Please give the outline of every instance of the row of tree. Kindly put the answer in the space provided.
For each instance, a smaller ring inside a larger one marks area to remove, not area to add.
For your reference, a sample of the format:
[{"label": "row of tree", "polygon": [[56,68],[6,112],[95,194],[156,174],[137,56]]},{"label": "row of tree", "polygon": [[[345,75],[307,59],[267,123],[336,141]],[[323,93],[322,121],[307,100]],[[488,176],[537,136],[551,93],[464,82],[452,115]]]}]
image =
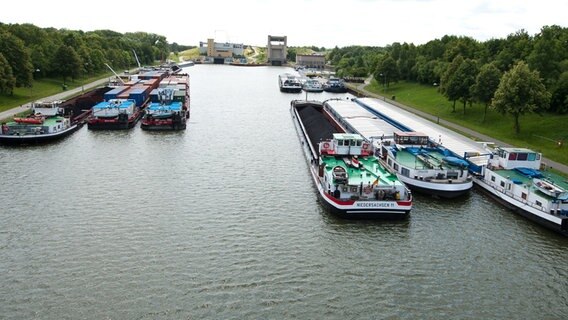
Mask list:
[{"label": "row of tree", "polygon": [[[334,65],[339,76],[373,76],[377,82],[387,87],[392,83],[403,80],[438,86],[441,93],[454,103],[458,101],[465,107],[473,102],[483,103],[487,106],[515,108],[514,115],[534,111],[538,112],[546,110],[557,113],[568,113],[568,29],[557,26],[544,26],[537,35],[531,36],[525,31],[521,30],[502,39],[492,39],[481,43],[469,37],[445,36],[417,46],[411,43],[395,43],[386,47],[364,47],[358,46],[333,49],[328,55],[328,59]],[[505,90],[515,92],[515,106],[499,102],[495,99],[513,95],[503,95]],[[530,102],[520,103],[519,98]]]},{"label": "row of tree", "polygon": [[[108,30],[100,30],[89,32],[50,28],[40,28],[31,24],[0,24],[0,94],[12,94],[15,87],[27,87],[32,85],[32,79],[39,77],[61,77],[65,83],[66,78],[75,78],[83,74],[99,73],[105,69],[107,64],[119,70],[136,66],[136,61],[133,51],[135,51],[141,64],[150,64],[157,60],[165,60],[172,49],[164,36],[145,32],[127,33],[123,34]],[[176,44],[175,50],[183,47]]]}]

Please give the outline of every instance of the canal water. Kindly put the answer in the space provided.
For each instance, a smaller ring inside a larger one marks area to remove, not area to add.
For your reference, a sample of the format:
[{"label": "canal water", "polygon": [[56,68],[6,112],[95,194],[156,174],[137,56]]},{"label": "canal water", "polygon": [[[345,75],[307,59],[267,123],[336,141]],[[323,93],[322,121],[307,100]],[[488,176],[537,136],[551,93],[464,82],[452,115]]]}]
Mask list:
[{"label": "canal water", "polygon": [[[149,133],[137,128],[122,132],[89,131],[86,127],[57,144],[19,148],[0,147],[0,319],[441,319],[568,319],[568,240],[513,214],[477,191],[457,200],[439,200],[417,195],[409,221],[398,222],[343,221],[331,216],[320,207],[289,111],[291,99],[305,99],[305,94],[279,93],[276,76],[288,70],[277,67],[242,67],[199,65],[185,69],[191,76],[192,117],[185,133]],[[309,98],[319,100],[347,95],[309,94]]]}]

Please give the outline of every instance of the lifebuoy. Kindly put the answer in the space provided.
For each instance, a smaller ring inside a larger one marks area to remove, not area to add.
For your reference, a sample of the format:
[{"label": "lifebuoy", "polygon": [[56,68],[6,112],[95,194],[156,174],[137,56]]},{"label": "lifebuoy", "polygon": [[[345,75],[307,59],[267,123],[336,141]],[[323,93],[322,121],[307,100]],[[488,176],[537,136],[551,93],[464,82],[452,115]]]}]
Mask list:
[{"label": "lifebuoy", "polygon": [[370,186],[365,186],[367,187],[364,187],[363,191],[365,191],[363,192],[367,194],[371,193],[371,189],[372,190]]},{"label": "lifebuoy", "polygon": [[367,143],[363,143],[362,147],[363,149],[367,149],[369,145]]},{"label": "lifebuoy", "polygon": [[329,147],[329,142],[328,144],[327,142],[323,144],[324,149],[328,149]]}]

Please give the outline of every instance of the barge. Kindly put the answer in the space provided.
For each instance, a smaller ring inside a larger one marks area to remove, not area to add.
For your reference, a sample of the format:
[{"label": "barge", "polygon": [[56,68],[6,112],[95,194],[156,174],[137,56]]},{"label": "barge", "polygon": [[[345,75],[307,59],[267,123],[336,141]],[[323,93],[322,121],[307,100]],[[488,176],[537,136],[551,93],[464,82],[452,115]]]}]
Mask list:
[{"label": "barge", "polygon": [[73,122],[69,116],[64,116],[64,110],[61,106],[61,101],[43,102],[39,101],[32,104],[32,113],[27,116],[13,118],[13,121],[2,123],[0,134],[0,144],[12,145],[35,144],[50,142],[64,138],[74,132],[82,126],[82,123],[77,121]]},{"label": "barge", "polygon": [[469,164],[466,160],[456,157],[448,150],[431,139],[427,135],[402,126],[396,126],[366,109],[352,100],[335,99],[326,101],[324,107],[329,114],[334,117],[346,132],[359,134],[372,144],[375,155],[379,157],[382,165],[395,175],[413,191],[441,198],[455,198],[467,193],[473,188],[473,179],[468,170]]},{"label": "barge", "polygon": [[342,218],[353,219],[403,219],[408,217],[412,206],[412,195],[410,191],[396,176],[387,171],[373,154],[372,146],[363,139],[360,135],[345,133],[337,122],[324,110],[322,102],[293,100],[291,104],[291,114],[309,166],[310,173],[316,187],[320,203],[330,212]]},{"label": "barge", "polygon": [[540,171],[542,155],[529,149],[521,148],[496,148],[493,153],[488,165],[483,167],[482,173],[476,176],[475,182],[477,186],[505,206],[524,217],[565,236],[568,236],[568,180],[551,172]]},{"label": "barge", "polygon": [[160,83],[158,88],[153,90],[150,95],[150,102],[145,109],[145,114],[141,122],[141,128],[145,130],[154,131],[174,131],[186,129],[186,123],[190,115],[189,75],[185,74],[176,74],[164,79]]}]

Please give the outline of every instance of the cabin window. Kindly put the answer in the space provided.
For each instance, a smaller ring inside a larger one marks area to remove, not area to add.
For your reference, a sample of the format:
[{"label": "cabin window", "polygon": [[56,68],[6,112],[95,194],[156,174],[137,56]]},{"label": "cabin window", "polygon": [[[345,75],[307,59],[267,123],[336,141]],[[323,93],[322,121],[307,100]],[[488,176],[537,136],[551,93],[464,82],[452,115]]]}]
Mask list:
[{"label": "cabin window", "polygon": [[536,154],[536,160],[540,160],[541,156],[540,154]]},{"label": "cabin window", "polygon": [[409,169],[405,168],[402,168],[401,170],[401,174],[408,177],[410,172]]},{"label": "cabin window", "polygon": [[351,140],[350,142],[350,146],[356,146],[357,145],[357,141],[355,140]]},{"label": "cabin window", "polygon": [[522,161],[526,161],[528,157],[528,154],[526,153],[519,153],[517,157],[517,160]]},{"label": "cabin window", "polygon": [[541,202],[537,200],[536,203],[537,206],[542,206],[542,203]]},{"label": "cabin window", "polygon": [[526,200],[527,198],[527,194],[526,193],[522,193],[521,195],[522,199]]},{"label": "cabin window", "polygon": [[500,186],[503,187],[505,186],[505,183],[502,181],[500,181]]},{"label": "cabin window", "polygon": [[395,163],[394,166],[394,170],[398,172],[399,167],[398,164]]},{"label": "cabin window", "polygon": [[389,157],[388,161],[388,165],[391,166],[392,166],[392,161]]},{"label": "cabin window", "polygon": [[360,140],[357,141],[357,146],[362,146],[362,141]]},{"label": "cabin window", "polygon": [[528,156],[528,161],[535,161],[536,159],[536,154],[534,153],[529,153]]},{"label": "cabin window", "polygon": [[508,159],[509,160],[516,160],[517,158],[517,154],[515,153],[510,153]]},{"label": "cabin window", "polygon": [[491,181],[494,182],[495,182],[496,178],[495,180],[495,176],[491,176]]}]

